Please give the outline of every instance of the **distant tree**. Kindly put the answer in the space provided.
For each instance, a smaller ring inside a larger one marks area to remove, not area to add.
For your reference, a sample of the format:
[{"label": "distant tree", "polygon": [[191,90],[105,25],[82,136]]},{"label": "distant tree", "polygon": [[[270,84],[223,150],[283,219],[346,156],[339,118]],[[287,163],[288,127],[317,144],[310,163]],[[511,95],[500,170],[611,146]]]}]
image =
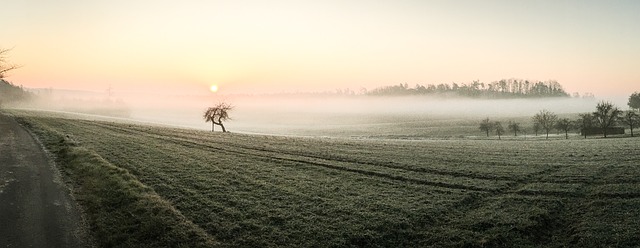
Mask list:
[{"label": "distant tree", "polygon": [[636,109],[634,110],[639,111],[640,109],[640,92],[636,92],[632,94],[631,94],[629,98],[628,105],[631,109]]},{"label": "distant tree", "polygon": [[630,110],[625,112],[624,113],[622,116],[621,121],[625,124],[629,126],[631,132],[631,136],[634,137],[634,135],[633,131],[634,127],[638,127],[640,124],[640,115],[635,112],[635,111]]},{"label": "distant tree", "polygon": [[508,129],[513,132],[514,132],[514,136],[517,136],[517,133],[521,131],[520,125],[519,123],[510,121],[508,125]]},{"label": "distant tree", "polygon": [[546,110],[542,110],[533,117],[534,127],[536,122],[537,124],[538,122],[539,127],[545,130],[546,132],[546,139],[548,139],[549,132],[554,126],[557,120],[557,115],[545,109]]},{"label": "distant tree", "polygon": [[4,49],[0,48],[0,79],[6,78],[5,77],[7,72],[17,69],[19,66],[12,64],[7,61],[8,54],[11,49]]},{"label": "distant tree", "polygon": [[561,118],[556,122],[555,127],[556,129],[561,130],[565,132],[565,138],[568,139],[568,131],[572,129],[573,129],[573,123],[567,118]]},{"label": "distant tree", "polygon": [[222,102],[217,104],[217,105],[213,107],[209,107],[205,112],[203,116],[205,122],[212,122],[212,133],[214,130],[214,126],[217,125],[221,126],[223,132],[226,132],[225,125],[224,127],[223,121],[230,120],[229,113],[233,108],[232,106],[224,102]]},{"label": "distant tree", "polygon": [[587,130],[594,127],[594,116],[590,113],[586,113],[584,114],[579,114],[580,118],[576,121],[576,125],[581,131],[584,136],[585,140],[587,137]]},{"label": "distant tree", "polygon": [[539,132],[541,128],[540,123],[539,123],[534,120],[532,128],[535,134],[535,136],[538,136],[538,132]]},{"label": "distant tree", "polygon": [[496,121],[494,124],[494,126],[496,133],[497,134],[499,139],[501,139],[501,136],[504,132],[505,131],[501,123],[502,122]]},{"label": "distant tree", "polygon": [[487,118],[481,121],[479,129],[486,132],[487,137],[489,137],[489,133],[493,128],[493,124],[495,124],[491,122],[489,118]]},{"label": "distant tree", "polygon": [[606,138],[608,129],[614,126],[622,113],[616,106],[609,102],[602,101],[596,105],[596,110],[593,114],[595,123],[603,132],[604,137]]}]

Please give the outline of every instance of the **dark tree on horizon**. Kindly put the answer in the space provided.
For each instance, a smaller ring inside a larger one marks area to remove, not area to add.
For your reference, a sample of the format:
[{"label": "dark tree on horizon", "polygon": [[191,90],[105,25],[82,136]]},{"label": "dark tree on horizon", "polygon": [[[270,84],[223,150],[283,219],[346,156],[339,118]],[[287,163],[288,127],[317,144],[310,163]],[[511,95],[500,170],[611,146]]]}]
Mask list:
[{"label": "dark tree on horizon", "polygon": [[554,127],[557,120],[557,115],[545,109],[543,109],[533,117],[534,126],[534,128],[536,123],[538,124],[540,128],[544,129],[546,132],[546,139],[548,139],[549,131]]},{"label": "dark tree on horizon", "polygon": [[233,108],[232,106],[224,102],[222,102],[217,104],[217,105],[213,107],[209,107],[205,112],[203,116],[205,122],[212,122],[212,133],[214,130],[215,125],[221,126],[223,132],[227,132],[223,123],[225,121],[230,120],[229,113]]},{"label": "dark tree on horizon", "polygon": [[625,124],[629,126],[631,134],[631,137],[634,137],[633,129],[639,126],[640,124],[640,115],[635,112],[636,111],[628,110],[630,111],[625,111],[621,118],[621,121]]},{"label": "dark tree on horizon", "polygon": [[494,124],[494,126],[496,133],[497,134],[499,139],[501,139],[501,135],[504,133],[504,129],[501,123],[502,122],[496,121]]},{"label": "dark tree on horizon", "polygon": [[535,134],[535,136],[538,136],[538,132],[540,131],[541,127],[539,123],[535,121],[534,120],[532,127],[533,130]]},{"label": "dark tree on horizon", "polygon": [[514,136],[517,136],[517,133],[521,131],[520,124],[516,122],[510,121],[509,122],[508,127],[510,131],[514,132]]},{"label": "dark tree on horizon", "polygon": [[588,129],[593,128],[594,126],[594,116],[590,113],[585,113],[583,114],[579,114],[580,119],[576,120],[576,126],[581,129],[580,130],[584,136],[585,140],[587,137]]},{"label": "dark tree on horizon", "polygon": [[640,111],[640,92],[636,92],[632,94],[631,94],[628,101],[628,106],[632,109],[637,110],[635,111]]},{"label": "dark tree on horizon", "polygon": [[596,125],[602,130],[605,138],[607,137],[607,133],[608,129],[614,126],[622,113],[623,112],[610,102],[601,101],[603,102],[597,103],[596,110],[593,114]]},{"label": "dark tree on horizon", "polygon": [[568,139],[568,131],[572,129],[573,129],[573,123],[567,118],[562,118],[558,120],[555,125],[556,129],[561,130],[565,132],[565,139]]},{"label": "dark tree on horizon", "polygon": [[486,132],[487,137],[489,137],[489,133],[493,128],[493,123],[489,120],[491,119],[487,118],[481,121],[479,129]]}]

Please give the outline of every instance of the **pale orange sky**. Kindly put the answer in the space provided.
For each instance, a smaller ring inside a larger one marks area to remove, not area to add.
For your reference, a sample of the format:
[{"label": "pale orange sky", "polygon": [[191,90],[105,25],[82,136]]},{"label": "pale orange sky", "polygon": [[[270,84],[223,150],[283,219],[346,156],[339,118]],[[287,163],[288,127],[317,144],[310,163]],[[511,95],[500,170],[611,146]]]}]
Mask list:
[{"label": "pale orange sky", "polygon": [[258,0],[216,1],[192,0],[161,1],[21,0],[4,3],[0,17],[1,48],[13,48],[10,60],[24,67],[11,73],[8,80],[29,88],[47,87],[99,91],[104,91],[110,86],[116,91],[145,91],[194,94],[207,92],[210,85],[217,84],[224,93],[320,91],[349,88],[356,90],[403,83],[410,84],[467,83],[477,79],[486,82],[507,78],[538,80],[557,79],[568,92],[591,92],[597,95],[624,96],[640,88],[640,1],[471,1],[394,1],[336,0],[262,1]]}]

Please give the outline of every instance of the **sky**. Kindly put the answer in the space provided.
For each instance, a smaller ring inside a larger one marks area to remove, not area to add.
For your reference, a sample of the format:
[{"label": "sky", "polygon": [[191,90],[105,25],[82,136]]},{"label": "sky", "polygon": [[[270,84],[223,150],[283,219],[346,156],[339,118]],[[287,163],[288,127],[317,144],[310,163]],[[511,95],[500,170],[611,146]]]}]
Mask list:
[{"label": "sky", "polygon": [[598,96],[627,96],[640,88],[640,1],[542,0],[535,1],[467,0],[325,0],[321,1],[253,0],[108,0],[23,0],[4,2],[0,13],[0,48],[12,48],[9,60],[24,67],[10,73],[8,80],[28,88],[50,88],[103,91],[109,88],[116,92],[156,92],[194,94],[207,93],[211,85],[217,85],[220,93],[261,93],[327,91],[349,88],[355,91],[402,83],[410,84],[469,83],[475,80],[487,82],[511,78],[534,80],[557,80],[570,92],[590,92]]}]

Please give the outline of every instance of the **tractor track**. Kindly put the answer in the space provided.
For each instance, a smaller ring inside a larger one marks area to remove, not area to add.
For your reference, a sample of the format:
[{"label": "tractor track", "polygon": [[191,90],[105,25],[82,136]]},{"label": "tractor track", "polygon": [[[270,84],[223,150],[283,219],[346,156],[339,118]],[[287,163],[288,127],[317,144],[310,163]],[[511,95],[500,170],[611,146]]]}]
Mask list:
[{"label": "tractor track", "polygon": [[[204,148],[235,155],[252,157],[258,160],[269,162],[277,161],[285,163],[292,163],[359,174],[366,176],[401,182],[459,190],[466,190],[490,193],[486,196],[508,195],[507,194],[527,196],[541,196],[565,198],[585,198],[598,199],[621,198],[631,199],[640,198],[640,193],[611,194],[603,193],[591,194],[581,189],[574,192],[535,190],[523,190],[522,188],[530,183],[548,182],[541,177],[558,171],[560,167],[556,165],[550,165],[547,169],[519,177],[513,177],[493,175],[471,175],[460,172],[454,172],[425,168],[409,168],[405,165],[397,163],[375,163],[335,156],[330,158],[302,153],[283,151],[254,146],[243,145],[231,142],[221,141],[212,144],[204,137],[193,134],[174,132],[169,136],[152,128],[148,130],[140,130],[136,128],[128,128],[108,123],[86,121],[87,124],[100,127],[117,133],[137,136],[142,135],[159,141],[172,143],[190,148]],[[506,186],[494,188],[427,180],[419,178],[404,176],[357,168],[363,166],[368,166],[410,173],[422,173],[428,175],[445,176],[492,181],[502,181]],[[607,185],[607,183],[594,182],[593,178],[587,178],[582,180],[565,182],[557,180],[549,181],[556,184],[573,183],[582,184],[586,182],[597,185]],[[341,163],[349,166],[340,166]]]}]

